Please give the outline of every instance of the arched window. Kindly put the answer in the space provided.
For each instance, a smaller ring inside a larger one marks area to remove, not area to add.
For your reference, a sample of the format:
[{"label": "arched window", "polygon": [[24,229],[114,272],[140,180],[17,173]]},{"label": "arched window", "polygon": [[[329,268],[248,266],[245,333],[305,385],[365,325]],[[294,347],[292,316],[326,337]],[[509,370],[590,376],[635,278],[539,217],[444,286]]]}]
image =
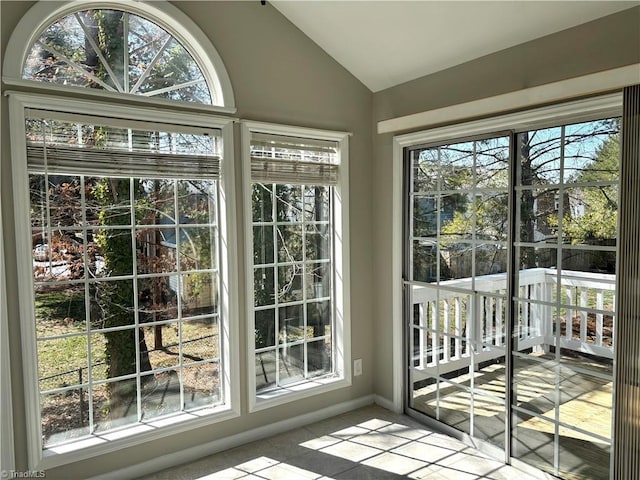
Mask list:
[{"label": "arched window", "polygon": [[223,64],[215,49],[195,25],[176,8],[165,2],[142,3],[123,1],[104,5],[73,2],[52,10],[47,2],[38,3],[23,18],[10,39],[4,64],[4,82],[11,84],[37,81],[52,87],[81,87],[115,95],[130,94],[151,98],[222,107],[227,111],[234,108],[233,92]]},{"label": "arched window", "polygon": [[[233,158],[233,117],[210,114],[235,111],[233,95],[224,66],[210,42],[191,20],[169,2],[37,2],[23,17],[8,42],[2,81],[16,87],[9,95],[15,226],[20,309],[29,465],[32,470],[42,470],[102,454],[106,449],[122,449],[152,439],[160,427],[166,435],[238,415],[238,340],[230,321],[238,316],[227,245],[235,245]],[[175,107],[189,105],[189,112]]]}]

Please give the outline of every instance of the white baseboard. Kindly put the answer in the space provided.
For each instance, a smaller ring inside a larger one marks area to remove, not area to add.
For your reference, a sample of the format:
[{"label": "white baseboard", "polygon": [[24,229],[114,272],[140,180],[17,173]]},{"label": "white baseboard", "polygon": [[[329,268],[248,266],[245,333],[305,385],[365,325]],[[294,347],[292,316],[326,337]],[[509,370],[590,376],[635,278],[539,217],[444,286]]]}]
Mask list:
[{"label": "white baseboard", "polygon": [[395,405],[393,401],[379,395],[374,395],[374,403],[382,407],[395,413],[402,413],[402,409],[398,410]]},{"label": "white baseboard", "polygon": [[[89,480],[120,480],[140,477],[185,463],[195,461],[203,457],[236,447],[257,440],[275,435],[366,406],[375,403],[386,408],[388,404],[392,405],[385,399],[372,394],[331,406],[312,412],[246,431],[201,445],[178,451],[115,471],[93,477]],[[378,403],[379,398],[384,403]]]}]

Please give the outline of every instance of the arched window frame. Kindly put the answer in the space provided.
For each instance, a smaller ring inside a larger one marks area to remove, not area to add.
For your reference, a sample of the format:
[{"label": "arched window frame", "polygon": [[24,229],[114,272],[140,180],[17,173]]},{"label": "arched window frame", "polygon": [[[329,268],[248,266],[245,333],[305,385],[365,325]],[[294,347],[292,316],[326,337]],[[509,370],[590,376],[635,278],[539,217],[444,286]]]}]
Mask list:
[{"label": "arched window frame", "polygon": [[[222,113],[235,113],[236,109],[233,91],[230,80],[221,57],[208,38],[192,20],[175,6],[165,1],[143,2],[127,0],[88,2],[84,0],[76,0],[69,2],[57,2],[41,1],[35,4],[22,18],[9,39],[3,65],[3,80],[7,85],[25,86],[51,91],[69,91],[100,97],[134,99],[146,103],[167,106],[185,105],[193,109],[200,109]],[[88,8],[96,9],[103,8],[119,9],[140,16],[157,24],[176,38],[182,45],[187,46],[189,52],[201,68],[212,96],[212,105],[182,102],[167,99],[153,98],[81,87],[39,82],[22,78],[23,67],[34,42],[50,24],[67,15]]]}]

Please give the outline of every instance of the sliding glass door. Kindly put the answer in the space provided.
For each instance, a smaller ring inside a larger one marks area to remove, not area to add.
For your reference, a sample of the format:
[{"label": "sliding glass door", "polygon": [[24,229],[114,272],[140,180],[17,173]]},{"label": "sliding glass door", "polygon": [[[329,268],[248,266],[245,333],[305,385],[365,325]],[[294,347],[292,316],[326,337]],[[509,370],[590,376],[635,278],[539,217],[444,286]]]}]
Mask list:
[{"label": "sliding glass door", "polygon": [[619,120],[606,119],[413,147],[405,151],[405,315],[408,411],[427,416],[493,448],[503,450],[507,461],[518,460],[564,478],[594,479],[609,478],[613,381],[612,366],[615,310],[617,213],[619,162]]},{"label": "sliding glass door", "polygon": [[506,317],[509,220],[508,206],[510,141],[509,136],[497,136],[412,150],[410,156],[408,204],[410,210],[409,283],[411,365],[409,370],[412,389],[409,406],[468,434],[504,446],[505,387],[504,382]]}]

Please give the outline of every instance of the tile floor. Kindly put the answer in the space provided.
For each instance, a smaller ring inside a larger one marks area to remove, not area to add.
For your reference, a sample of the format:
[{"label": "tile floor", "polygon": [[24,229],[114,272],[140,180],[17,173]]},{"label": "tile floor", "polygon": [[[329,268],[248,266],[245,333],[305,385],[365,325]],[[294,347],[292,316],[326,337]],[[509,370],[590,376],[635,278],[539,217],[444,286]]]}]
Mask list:
[{"label": "tile floor", "polygon": [[269,480],[345,479],[350,480],[424,479],[433,480],[534,480],[521,471],[505,465],[448,436],[430,431],[410,417],[393,413],[381,407],[372,405],[281,434],[209,456],[195,462],[171,468],[139,480],[220,480],[224,479]]}]

